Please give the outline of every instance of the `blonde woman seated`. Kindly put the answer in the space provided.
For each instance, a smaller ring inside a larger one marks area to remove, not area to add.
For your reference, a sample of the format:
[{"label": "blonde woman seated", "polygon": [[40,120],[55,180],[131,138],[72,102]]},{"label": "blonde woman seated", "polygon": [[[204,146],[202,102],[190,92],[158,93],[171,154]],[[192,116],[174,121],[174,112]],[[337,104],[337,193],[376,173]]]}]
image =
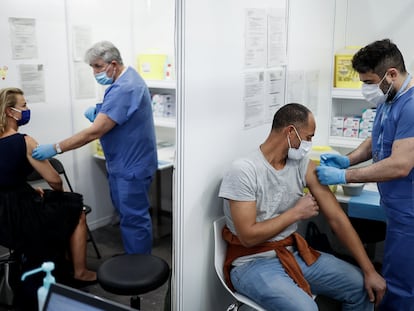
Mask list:
[{"label": "blonde woman seated", "polygon": [[[43,262],[48,260],[55,261],[69,249],[73,266],[73,276],[74,284],[82,284],[87,285],[96,280],[96,272],[88,270],[86,263],[86,248],[87,240],[86,217],[83,211],[83,199],[80,194],[63,191],[62,180],[58,174],[47,160],[41,161],[31,158],[32,151],[37,145],[36,141],[30,136],[18,132],[19,127],[28,123],[30,119],[30,111],[26,103],[22,90],[15,88],[0,89],[0,245],[11,248],[24,256],[31,268],[39,266]],[[37,171],[47,182],[53,190],[45,190],[35,189],[26,182],[26,178],[33,170]]]}]

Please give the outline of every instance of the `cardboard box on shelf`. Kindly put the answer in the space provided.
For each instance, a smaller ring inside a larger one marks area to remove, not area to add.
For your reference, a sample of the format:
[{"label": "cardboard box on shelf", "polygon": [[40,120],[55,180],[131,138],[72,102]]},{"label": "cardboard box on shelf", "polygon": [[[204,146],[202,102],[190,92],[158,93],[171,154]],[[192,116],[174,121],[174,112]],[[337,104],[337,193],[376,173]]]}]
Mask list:
[{"label": "cardboard box on shelf", "polygon": [[374,121],[376,113],[376,108],[367,108],[362,111],[362,117],[365,121],[366,120]]},{"label": "cardboard box on shelf", "polygon": [[343,136],[345,137],[358,138],[359,136],[359,131],[358,129],[348,128],[344,128],[343,131]]},{"label": "cardboard box on shelf", "polygon": [[372,129],[360,129],[359,132],[358,137],[361,138],[365,139],[366,138],[370,137],[372,134]]},{"label": "cardboard box on shelf", "polygon": [[332,136],[343,136],[343,127],[331,127],[330,134]]},{"label": "cardboard box on shelf", "polygon": [[342,116],[336,116],[332,118],[332,122],[331,127],[340,128],[342,128],[344,125],[344,117]]},{"label": "cardboard box on shelf", "polygon": [[344,120],[343,127],[346,128],[354,129],[358,130],[361,118],[357,117],[345,117]]}]

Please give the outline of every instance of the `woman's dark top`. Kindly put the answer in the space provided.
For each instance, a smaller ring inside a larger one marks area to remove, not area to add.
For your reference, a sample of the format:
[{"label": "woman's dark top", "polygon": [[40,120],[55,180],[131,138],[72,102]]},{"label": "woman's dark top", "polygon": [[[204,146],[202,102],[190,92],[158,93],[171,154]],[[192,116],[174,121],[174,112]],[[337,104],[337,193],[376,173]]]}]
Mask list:
[{"label": "woman's dark top", "polygon": [[8,187],[20,184],[25,182],[28,175],[33,171],[33,167],[32,167],[27,159],[26,154],[26,144],[25,140],[24,135],[18,133],[13,135],[2,138],[0,138],[0,187]]},{"label": "woman's dark top", "polygon": [[13,249],[23,254],[30,260],[38,262],[54,259],[67,249],[70,237],[78,223],[83,206],[83,197],[77,193],[46,190],[42,198],[34,188],[26,182],[26,178],[33,170],[26,156],[26,145],[24,135],[18,133],[0,139],[0,245]]}]

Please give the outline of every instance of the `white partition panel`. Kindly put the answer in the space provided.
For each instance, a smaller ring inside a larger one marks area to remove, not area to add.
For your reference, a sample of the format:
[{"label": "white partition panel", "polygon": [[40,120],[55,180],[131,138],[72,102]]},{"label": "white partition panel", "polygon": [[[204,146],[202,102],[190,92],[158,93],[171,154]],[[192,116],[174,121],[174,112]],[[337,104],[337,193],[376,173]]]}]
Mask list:
[{"label": "white partition panel", "polygon": [[[219,186],[223,174],[233,160],[259,147],[270,131],[271,123],[244,130],[243,80],[245,17],[245,8],[276,8],[282,6],[285,1],[224,1],[220,0],[194,1],[177,0],[177,40],[177,63],[178,73],[177,90],[178,100],[177,163],[175,174],[176,187],[174,205],[174,247],[173,310],[226,310],[230,298],[224,291],[214,271],[213,258],[213,220],[222,214],[222,202],[218,197]],[[291,0],[289,4],[290,8],[289,31],[294,30],[289,36],[289,53],[288,66],[305,70],[321,69],[322,78],[318,86],[318,93],[328,92],[330,76],[331,64],[324,58],[329,56],[332,50],[334,4],[330,0],[308,1]]]}]

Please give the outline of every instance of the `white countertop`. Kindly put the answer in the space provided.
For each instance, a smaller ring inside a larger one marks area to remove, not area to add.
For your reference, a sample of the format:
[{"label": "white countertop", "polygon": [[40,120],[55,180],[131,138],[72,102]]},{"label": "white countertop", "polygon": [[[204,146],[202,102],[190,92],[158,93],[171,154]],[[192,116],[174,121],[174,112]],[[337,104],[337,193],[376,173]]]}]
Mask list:
[{"label": "white countertop", "polygon": [[[158,156],[158,169],[164,169],[169,167],[173,167],[175,163],[175,146],[170,145],[165,147],[163,146],[158,146],[157,152]],[[101,155],[95,154],[92,156],[94,157],[101,160],[105,160],[105,157]]]}]

